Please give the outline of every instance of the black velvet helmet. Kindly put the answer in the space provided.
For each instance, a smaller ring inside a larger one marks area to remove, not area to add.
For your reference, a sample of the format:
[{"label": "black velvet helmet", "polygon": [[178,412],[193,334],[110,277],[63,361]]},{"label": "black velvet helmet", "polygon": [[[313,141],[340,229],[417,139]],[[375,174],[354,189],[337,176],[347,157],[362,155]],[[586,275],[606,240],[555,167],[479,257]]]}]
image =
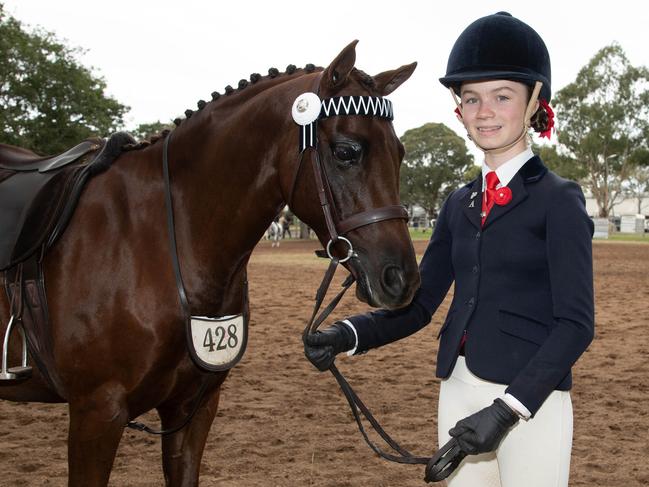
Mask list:
[{"label": "black velvet helmet", "polygon": [[465,81],[500,79],[518,81],[533,86],[537,80],[543,82],[540,97],[549,102],[551,97],[551,70],[549,54],[544,42],[537,32],[529,26],[506,12],[499,12],[474,21],[464,30],[455,43],[449,56],[446,75],[439,80],[445,87],[452,87],[459,95],[459,86]]}]

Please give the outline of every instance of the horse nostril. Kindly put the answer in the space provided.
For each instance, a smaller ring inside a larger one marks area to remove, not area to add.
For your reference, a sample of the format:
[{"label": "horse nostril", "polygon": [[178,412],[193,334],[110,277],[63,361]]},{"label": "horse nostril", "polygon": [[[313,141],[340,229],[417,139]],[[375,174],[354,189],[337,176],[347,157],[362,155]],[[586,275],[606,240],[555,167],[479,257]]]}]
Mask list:
[{"label": "horse nostril", "polygon": [[395,265],[388,265],[383,269],[381,281],[382,286],[385,292],[393,297],[397,298],[401,296],[405,288],[405,279],[403,270],[399,267]]}]

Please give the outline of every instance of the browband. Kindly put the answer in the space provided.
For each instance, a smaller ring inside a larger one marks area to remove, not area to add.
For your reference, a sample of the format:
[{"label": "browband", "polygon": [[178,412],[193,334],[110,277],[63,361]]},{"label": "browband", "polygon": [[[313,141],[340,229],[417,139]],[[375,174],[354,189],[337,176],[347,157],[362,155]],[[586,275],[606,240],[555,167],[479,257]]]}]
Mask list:
[{"label": "browband", "polygon": [[[377,117],[391,121],[393,120],[393,109],[391,101],[386,98],[375,96],[356,96],[352,95],[332,97],[321,100],[313,93],[304,93],[295,100],[293,111],[294,120],[300,126],[299,143],[299,151],[303,152],[307,147],[315,147],[317,142],[317,121],[331,116],[354,115]],[[321,106],[316,107],[319,101]]]}]

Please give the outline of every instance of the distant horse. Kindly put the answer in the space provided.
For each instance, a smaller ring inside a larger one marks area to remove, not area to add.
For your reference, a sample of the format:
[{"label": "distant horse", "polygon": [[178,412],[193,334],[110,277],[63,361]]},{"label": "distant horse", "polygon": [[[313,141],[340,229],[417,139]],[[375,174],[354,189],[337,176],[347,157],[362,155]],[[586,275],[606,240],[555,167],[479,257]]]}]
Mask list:
[{"label": "distant horse", "polygon": [[[162,438],[163,471],[167,486],[198,486],[199,469],[206,440],[218,406],[220,388],[229,371],[207,373],[199,369],[188,352],[184,318],[168,242],[165,191],[161,162],[166,144],[179,264],[192,315],[215,317],[246,312],[246,268],[253,249],[273,219],[287,203],[298,218],[313,228],[323,245],[331,240],[331,253],[346,257],[348,244],[355,249],[346,265],[357,278],[357,297],[372,306],[394,309],[408,304],[419,284],[419,275],[406,221],[381,210],[378,219],[369,218],[376,209],[395,208],[399,201],[399,168],[404,152],[389,120],[371,116],[331,114],[317,122],[317,152],[298,150],[299,127],[292,116],[292,104],[301,93],[314,92],[323,100],[345,95],[366,99],[389,95],[413,73],[415,63],[371,77],[354,67],[356,42],[352,42],[324,69],[308,65],[302,70],[290,65],[283,74],[271,67],[268,76],[252,75],[235,89],[226,86],[225,94],[213,93],[211,102],[199,101],[199,111],[189,111],[173,131],[121,154],[109,169],[89,180],[65,233],[45,256],[44,266],[56,371],[64,390],[58,395],[37,370],[31,378],[16,385],[0,386],[0,398],[16,401],[69,402],[68,458],[70,487],[106,486],[126,423],[155,408],[165,429],[181,425],[200,396],[199,408],[187,426]],[[0,319],[7,324],[9,311],[8,299],[0,299]],[[348,222],[340,232],[350,243],[331,235],[343,220]],[[21,363],[20,346],[13,347],[10,361]],[[316,155],[324,173],[314,170]],[[208,384],[202,396],[197,395],[202,384]],[[318,181],[325,175],[326,188]]]},{"label": "distant horse", "polygon": [[268,228],[266,234],[266,238],[272,242],[270,247],[275,247],[275,246],[279,247],[282,237],[283,229],[278,222],[273,221]]}]

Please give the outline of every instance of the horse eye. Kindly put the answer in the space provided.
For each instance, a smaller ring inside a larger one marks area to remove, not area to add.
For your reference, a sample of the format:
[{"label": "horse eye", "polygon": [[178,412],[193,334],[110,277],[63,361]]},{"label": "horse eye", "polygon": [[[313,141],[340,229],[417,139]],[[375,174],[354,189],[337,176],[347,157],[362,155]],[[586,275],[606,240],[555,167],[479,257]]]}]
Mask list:
[{"label": "horse eye", "polygon": [[338,144],[334,146],[333,153],[336,159],[340,161],[349,163],[353,161],[358,158],[358,154],[359,150],[348,144]]}]

